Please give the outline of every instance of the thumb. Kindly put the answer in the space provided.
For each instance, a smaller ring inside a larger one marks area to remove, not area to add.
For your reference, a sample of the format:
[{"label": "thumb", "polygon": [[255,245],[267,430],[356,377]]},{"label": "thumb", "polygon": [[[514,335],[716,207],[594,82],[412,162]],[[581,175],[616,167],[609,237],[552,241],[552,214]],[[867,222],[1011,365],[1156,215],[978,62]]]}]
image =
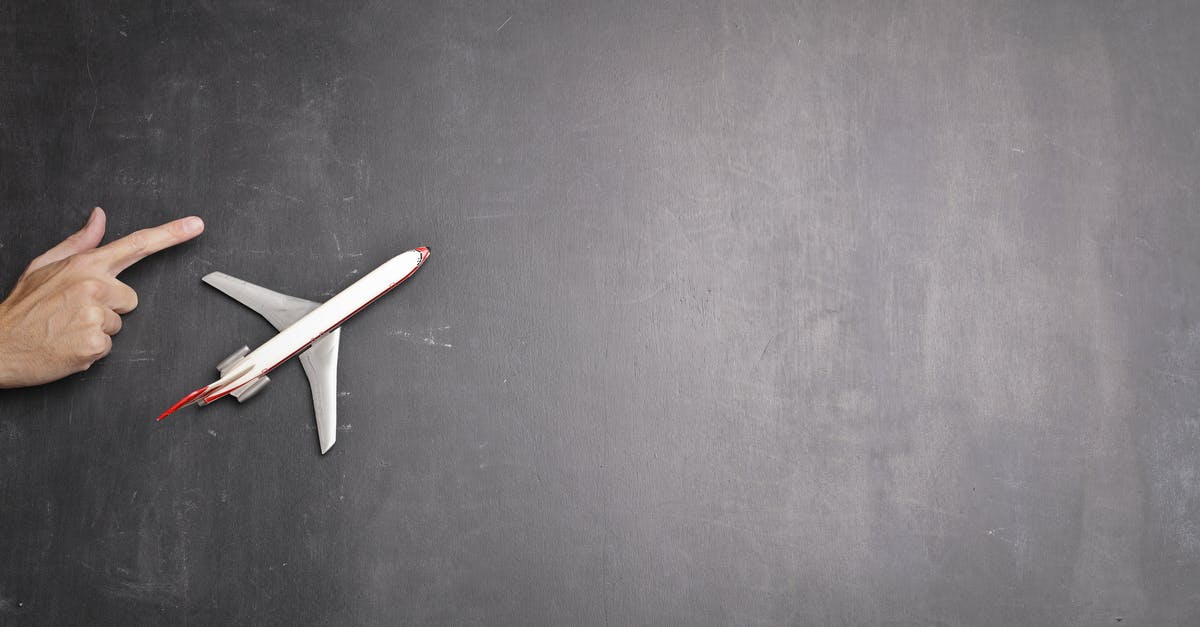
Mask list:
[{"label": "thumb", "polygon": [[63,241],[33,260],[26,271],[27,274],[45,266],[98,246],[104,235],[106,222],[106,215],[100,207],[95,207],[91,213],[87,222],[83,228],[68,237]]}]

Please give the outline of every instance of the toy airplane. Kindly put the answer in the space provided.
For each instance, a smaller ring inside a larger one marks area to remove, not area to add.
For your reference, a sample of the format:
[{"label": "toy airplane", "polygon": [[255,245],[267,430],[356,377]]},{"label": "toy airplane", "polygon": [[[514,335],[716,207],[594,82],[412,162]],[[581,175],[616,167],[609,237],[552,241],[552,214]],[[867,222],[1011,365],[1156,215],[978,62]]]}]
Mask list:
[{"label": "toy airplane", "polygon": [[392,258],[325,302],[318,303],[282,294],[217,272],[206,275],[202,280],[262,315],[281,332],[252,351],[243,347],[218,364],[220,379],[188,394],[158,417],[160,421],[181,408],[194,404],[205,405],[230,394],[242,403],[262,390],[269,381],[268,373],[298,353],[311,388],[322,455],[331,448],[336,438],[336,367],[341,324],[407,279],[420,268],[430,254],[429,248],[419,247]]}]

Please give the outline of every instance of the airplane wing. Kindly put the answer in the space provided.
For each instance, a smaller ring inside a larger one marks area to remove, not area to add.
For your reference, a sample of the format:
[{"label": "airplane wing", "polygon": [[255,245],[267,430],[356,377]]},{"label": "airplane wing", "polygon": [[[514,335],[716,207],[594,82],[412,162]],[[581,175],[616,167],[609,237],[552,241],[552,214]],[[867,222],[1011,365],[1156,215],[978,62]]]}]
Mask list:
[{"label": "airplane wing", "polygon": [[201,278],[204,282],[216,288],[264,317],[280,332],[321,304],[315,302],[279,293],[219,272],[213,272]]},{"label": "airplane wing", "polygon": [[326,453],[333,445],[336,439],[337,416],[336,411],[336,370],[341,329],[338,328],[313,343],[311,347],[298,356],[310,383],[320,445],[322,454]]},{"label": "airplane wing", "polygon": [[[298,356],[310,383],[321,450],[322,455],[333,446],[336,439],[336,371],[340,333],[340,327],[313,343],[310,348]],[[202,280],[266,318],[276,329],[281,331],[317,307],[319,303],[279,293],[219,272],[215,272],[204,276]]]}]

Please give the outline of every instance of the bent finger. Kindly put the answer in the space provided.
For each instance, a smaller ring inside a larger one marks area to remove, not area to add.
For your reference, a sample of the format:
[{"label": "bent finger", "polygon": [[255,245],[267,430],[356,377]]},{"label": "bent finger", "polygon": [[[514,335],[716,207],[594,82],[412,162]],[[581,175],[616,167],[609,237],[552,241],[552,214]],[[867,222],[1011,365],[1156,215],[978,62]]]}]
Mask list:
[{"label": "bent finger", "polygon": [[104,235],[106,224],[106,215],[100,207],[95,206],[83,228],[69,236],[64,240],[33,260],[29,265],[25,272],[27,274],[43,267],[85,251],[93,249],[98,246]]},{"label": "bent finger", "polygon": [[101,327],[102,332],[109,336],[113,336],[120,332],[123,325],[122,318],[115,312],[107,309]]},{"label": "bent finger", "polygon": [[111,284],[104,292],[101,298],[104,304],[118,314],[124,315],[134,310],[138,305],[138,297],[136,291],[119,280],[113,279]]},{"label": "bent finger", "polygon": [[101,333],[94,333],[81,339],[78,348],[80,356],[84,363],[83,370],[88,369],[94,362],[106,356],[111,352],[112,346],[112,338],[108,335]]},{"label": "bent finger", "polygon": [[201,233],[204,227],[203,222],[197,217],[192,216],[167,223],[156,227],[140,230],[97,249],[92,253],[101,264],[105,265],[111,274],[116,275],[148,256],[165,249],[192,239]]}]

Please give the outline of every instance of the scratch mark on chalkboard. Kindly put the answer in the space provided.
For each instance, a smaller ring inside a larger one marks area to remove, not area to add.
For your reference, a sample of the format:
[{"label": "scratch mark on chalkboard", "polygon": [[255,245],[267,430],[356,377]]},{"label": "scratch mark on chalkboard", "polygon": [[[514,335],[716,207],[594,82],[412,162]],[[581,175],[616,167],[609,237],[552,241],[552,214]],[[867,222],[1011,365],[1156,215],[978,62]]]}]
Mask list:
[{"label": "scratch mark on chalkboard", "polygon": [[443,326],[436,329],[428,330],[425,334],[421,335],[405,329],[397,329],[386,332],[388,336],[397,337],[410,342],[431,346],[437,346],[451,349],[454,345],[442,341],[436,337],[435,331],[444,331],[450,329],[450,326]]},{"label": "scratch mark on chalkboard", "polygon": [[615,301],[617,304],[630,306],[642,304],[654,298],[660,294],[666,289],[667,285],[666,283],[660,283],[654,291],[646,295],[632,299]]},{"label": "scratch mark on chalkboard", "polygon": [[165,597],[176,597],[176,586],[172,583],[144,582],[125,580],[110,584],[104,585],[103,589],[109,596],[142,601],[158,601]]},{"label": "scratch mark on chalkboard", "polygon": [[99,381],[112,379],[116,378],[115,375],[109,374],[89,374],[86,373],[78,375],[78,381]]},{"label": "scratch mark on chalkboard", "polygon": [[1087,156],[1080,151],[1071,146],[1056,142],[1048,133],[1043,133],[1043,137],[1046,139],[1050,146],[1077,158],[1086,163],[1095,167],[1102,167],[1104,162]]},{"label": "scratch mark on chalkboard", "polygon": [[1005,537],[999,534],[999,532],[1004,531],[1006,527],[998,527],[985,530],[986,534],[1014,547],[1018,548],[1022,545],[1018,542]]},{"label": "scratch mark on chalkboard", "polygon": [[91,128],[98,105],[98,91],[96,85],[90,66],[90,55],[85,57],[85,65],[93,93],[93,105],[89,119],[88,126],[89,130]]},{"label": "scratch mark on chalkboard", "polygon": [[[348,281],[351,278],[360,273],[360,269],[353,269],[343,277],[342,282]],[[325,292],[326,297],[334,295],[334,290],[329,290]]]},{"label": "scratch mark on chalkboard", "polygon": [[159,357],[154,351],[143,349],[137,349],[127,354],[112,355],[108,358],[111,363],[136,363],[157,362]]},{"label": "scratch mark on chalkboard", "polygon": [[956,512],[937,507],[911,498],[891,498],[895,502],[912,506],[916,508],[936,513],[948,517],[962,519],[967,518],[962,512]]},{"label": "scratch mark on chalkboard", "polygon": [[772,345],[783,333],[783,331],[779,331],[772,336],[764,346],[759,357],[758,362],[761,362],[765,357],[769,349]]},{"label": "scratch mark on chalkboard", "polygon": [[497,33],[507,25],[511,20],[513,16],[510,15],[496,30]]},{"label": "scratch mark on chalkboard", "polygon": [[1174,383],[1191,383],[1196,381],[1196,378],[1187,376],[1186,373],[1169,370],[1161,368],[1154,368],[1152,371],[1163,376],[1165,380],[1169,380]]},{"label": "scratch mark on chalkboard", "polygon": [[214,266],[213,262],[202,257],[198,256],[188,262],[186,267],[189,273],[197,273],[199,269],[196,264],[202,264],[206,266]]},{"label": "scratch mark on chalkboard", "polygon": [[338,258],[340,260],[345,259],[348,257],[360,257],[364,254],[362,252],[344,253],[341,246],[340,241],[336,233],[330,232],[334,240]]},{"label": "scratch mark on chalkboard", "polygon": [[272,186],[268,186],[246,183],[240,180],[235,180],[235,185],[241,187],[246,188],[273,196],[283,198],[299,204],[305,204],[303,200],[297,197],[282,192]]},{"label": "scratch mark on chalkboard", "polygon": [[524,213],[517,213],[504,213],[488,214],[469,216],[465,216],[463,220],[487,220],[504,218],[515,217],[520,217],[528,215]]}]

